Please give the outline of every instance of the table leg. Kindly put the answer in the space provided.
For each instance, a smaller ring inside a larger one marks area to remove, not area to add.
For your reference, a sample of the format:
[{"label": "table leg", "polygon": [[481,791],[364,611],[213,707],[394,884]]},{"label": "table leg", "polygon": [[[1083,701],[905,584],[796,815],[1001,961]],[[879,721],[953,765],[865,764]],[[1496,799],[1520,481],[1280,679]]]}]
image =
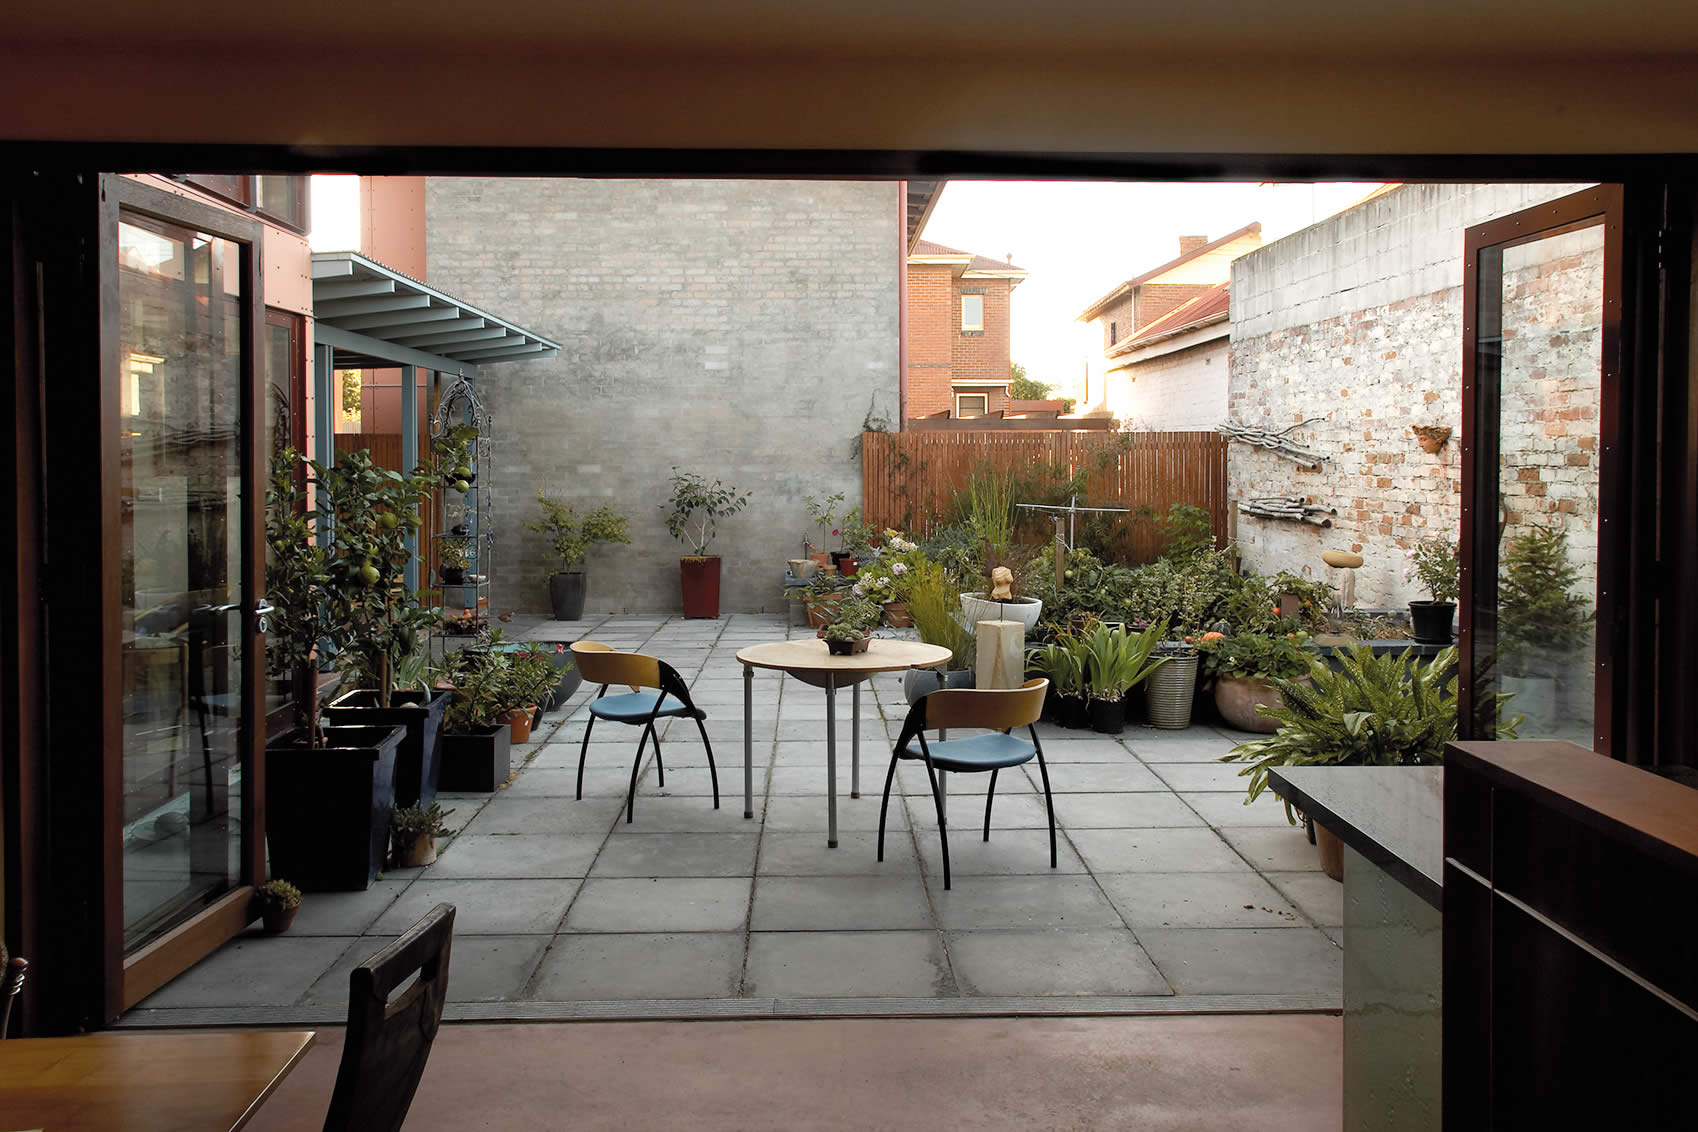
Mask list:
[{"label": "table leg", "polygon": [[852,782],[851,797],[857,800],[860,796],[859,779],[859,721],[861,684],[857,683],[853,685],[852,702]]},{"label": "table leg", "polygon": [[745,819],[752,819],[752,693],[754,672],[752,666],[744,665],[745,719]]},{"label": "table leg", "polygon": [[829,671],[826,675],[827,721],[828,848],[837,848],[838,842],[836,783],[835,695],[836,694],[835,675]]}]

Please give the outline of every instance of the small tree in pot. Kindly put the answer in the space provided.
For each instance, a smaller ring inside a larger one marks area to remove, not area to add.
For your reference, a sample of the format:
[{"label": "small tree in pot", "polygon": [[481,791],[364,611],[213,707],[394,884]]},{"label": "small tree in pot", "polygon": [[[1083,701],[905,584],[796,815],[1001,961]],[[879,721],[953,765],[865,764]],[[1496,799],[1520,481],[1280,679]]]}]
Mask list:
[{"label": "small tree in pot", "polygon": [[706,551],[716,533],[719,521],[741,511],[747,504],[752,492],[741,493],[716,479],[710,483],[695,473],[681,472],[674,466],[672,470],[672,490],[666,524],[670,533],[691,549],[680,561],[685,618],[714,618],[718,616],[721,562],[720,557],[707,555]]},{"label": "small tree in pot", "polygon": [[1410,563],[1404,570],[1404,581],[1416,580],[1432,594],[1431,601],[1418,600],[1409,602],[1412,638],[1418,642],[1432,644],[1447,644],[1453,639],[1452,625],[1459,588],[1459,559],[1457,545],[1446,535],[1423,540],[1405,553]]},{"label": "small tree in pot", "polygon": [[576,510],[571,505],[552,499],[539,489],[537,498],[543,512],[543,520],[526,524],[527,529],[548,535],[560,568],[547,579],[554,620],[577,620],[582,617],[587,591],[586,577],[580,568],[590,547],[596,543],[630,543],[626,518],[608,506],[602,506],[580,518]]},{"label": "small tree in pot", "polygon": [[1515,706],[1537,727],[1546,731],[1557,722],[1558,706],[1567,699],[1558,695],[1558,678],[1573,665],[1575,651],[1589,640],[1590,600],[1571,591],[1579,581],[1579,571],[1567,561],[1565,531],[1553,528],[1534,530],[1514,540],[1503,555],[1503,574],[1499,589],[1498,653],[1504,689],[1519,696]]}]

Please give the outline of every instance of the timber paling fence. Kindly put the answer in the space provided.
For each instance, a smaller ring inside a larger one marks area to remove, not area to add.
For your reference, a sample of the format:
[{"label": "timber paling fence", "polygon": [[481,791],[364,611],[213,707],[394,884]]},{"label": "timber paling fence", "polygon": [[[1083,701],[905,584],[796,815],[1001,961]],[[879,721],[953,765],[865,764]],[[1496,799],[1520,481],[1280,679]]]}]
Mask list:
[{"label": "timber paling fence", "polygon": [[[958,491],[964,491],[975,472],[986,471],[1012,476],[1019,483],[1060,484],[1084,469],[1086,489],[1077,500],[1080,507],[1127,507],[1136,514],[1121,526],[1119,539],[1133,561],[1146,561],[1159,554],[1162,534],[1151,518],[1163,517],[1174,503],[1192,504],[1208,509],[1217,546],[1225,546],[1228,534],[1226,479],[1227,438],[1214,432],[919,432],[862,434],[863,507],[868,522],[924,535],[940,526]],[[1021,497],[1018,502],[1045,503],[1050,499]],[[1089,516],[1080,515],[1080,529]]]}]

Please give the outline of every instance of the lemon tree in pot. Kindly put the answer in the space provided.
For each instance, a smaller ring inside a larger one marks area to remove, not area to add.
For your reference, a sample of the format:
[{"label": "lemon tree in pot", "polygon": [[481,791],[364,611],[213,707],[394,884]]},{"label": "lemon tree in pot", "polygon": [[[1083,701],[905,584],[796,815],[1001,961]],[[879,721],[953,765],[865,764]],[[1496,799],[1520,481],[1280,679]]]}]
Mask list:
[{"label": "lemon tree in pot", "polygon": [[670,533],[686,545],[690,553],[680,559],[681,584],[685,618],[716,618],[719,614],[721,558],[706,554],[720,521],[741,511],[748,503],[752,492],[740,493],[716,479],[710,482],[695,473],[680,472],[675,465],[672,470],[672,487],[666,524]]},{"label": "lemon tree in pot", "polygon": [[549,596],[554,620],[581,620],[587,594],[587,579],[581,567],[590,548],[597,543],[630,543],[626,518],[609,506],[602,506],[582,516],[569,504],[551,498],[540,489],[536,497],[544,515],[540,521],[525,523],[527,529],[548,535],[558,568],[548,579]]}]

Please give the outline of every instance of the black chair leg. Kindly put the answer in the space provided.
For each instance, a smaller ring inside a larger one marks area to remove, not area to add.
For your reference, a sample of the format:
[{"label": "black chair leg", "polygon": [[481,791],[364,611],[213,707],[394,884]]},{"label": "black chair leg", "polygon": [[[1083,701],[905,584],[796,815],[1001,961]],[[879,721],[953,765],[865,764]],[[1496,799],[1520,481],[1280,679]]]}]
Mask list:
[{"label": "black chair leg", "polygon": [[717,779],[717,770],[709,738],[705,730],[705,726],[701,718],[697,716],[696,721],[703,741],[709,763],[714,797],[714,809],[720,809],[719,789]]},{"label": "black chair leg", "polygon": [[991,775],[987,792],[983,831],[983,840],[988,843],[990,831],[990,822],[994,795],[999,769],[993,769]]},{"label": "black chair leg", "polygon": [[585,763],[587,755],[587,746],[596,717],[592,715],[588,721],[581,745],[580,758],[577,774],[576,800],[581,800]]},{"label": "black chair leg", "polygon": [[881,863],[884,859],[884,844],[887,812],[891,786],[898,761],[897,757],[893,754],[887,773],[881,804],[880,817],[877,846],[877,860]]},{"label": "black chair leg", "polygon": [[627,800],[627,824],[632,823],[634,816],[634,796],[640,770],[642,757],[648,740],[649,730],[645,729],[640,741],[638,750],[634,760]]},{"label": "black chair leg", "polygon": [[939,828],[944,876],[944,885],[947,892],[951,887],[951,877],[946,825],[943,803],[935,773],[928,762],[927,767],[928,778],[930,782]]},{"label": "black chair leg", "polygon": [[661,746],[658,733],[654,730],[652,720],[648,726],[648,734],[652,736],[656,750],[657,774],[657,786],[664,789],[664,767],[661,752]]},{"label": "black chair leg", "polygon": [[1053,802],[1046,764],[1033,727],[1032,737],[1044,789],[1048,816],[1051,857],[1051,868],[1058,868],[1057,847]]}]

